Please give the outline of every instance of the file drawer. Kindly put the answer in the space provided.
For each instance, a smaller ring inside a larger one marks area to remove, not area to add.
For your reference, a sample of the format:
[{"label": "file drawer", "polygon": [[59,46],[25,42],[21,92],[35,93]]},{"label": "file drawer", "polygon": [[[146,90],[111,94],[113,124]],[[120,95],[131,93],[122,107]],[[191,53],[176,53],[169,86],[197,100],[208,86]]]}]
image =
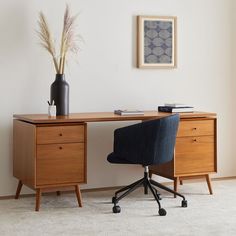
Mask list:
[{"label": "file drawer", "polygon": [[185,121],[181,121],[179,125],[178,134],[177,132],[177,137],[194,136],[213,135],[214,135],[214,120],[197,120],[191,121],[187,120]]},{"label": "file drawer", "polygon": [[85,133],[84,129],[84,125],[72,125],[70,126],[55,126],[37,127],[37,144],[41,144],[60,143],[67,143],[80,142],[84,142],[84,133]]},{"label": "file drawer", "polygon": [[195,136],[191,137],[185,137],[177,138],[176,141],[175,164],[175,172],[177,175],[197,173],[212,172],[216,171],[214,164],[215,163],[214,156],[214,136],[200,136],[196,137]]},{"label": "file drawer", "polygon": [[41,145],[37,145],[36,166],[36,181],[37,179],[36,186],[45,185],[55,184],[70,183],[80,183],[85,181],[85,150],[84,143],[73,143],[69,144],[57,144]]}]

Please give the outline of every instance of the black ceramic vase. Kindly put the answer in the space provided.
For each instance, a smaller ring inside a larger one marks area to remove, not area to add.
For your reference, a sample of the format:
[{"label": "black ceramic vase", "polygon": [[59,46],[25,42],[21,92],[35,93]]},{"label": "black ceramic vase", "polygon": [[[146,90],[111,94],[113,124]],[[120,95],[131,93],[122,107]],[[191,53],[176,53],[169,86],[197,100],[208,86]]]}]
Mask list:
[{"label": "black ceramic vase", "polygon": [[64,74],[56,74],[56,76],[55,80],[51,85],[50,93],[51,105],[53,101],[56,106],[56,115],[69,115],[69,84],[66,82]]}]

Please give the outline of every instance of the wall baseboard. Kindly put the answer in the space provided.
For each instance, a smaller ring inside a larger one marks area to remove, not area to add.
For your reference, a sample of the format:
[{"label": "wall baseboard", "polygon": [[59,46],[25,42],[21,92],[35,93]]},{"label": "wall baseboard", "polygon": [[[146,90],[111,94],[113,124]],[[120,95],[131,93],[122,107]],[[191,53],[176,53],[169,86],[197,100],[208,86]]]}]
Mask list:
[{"label": "wall baseboard", "polygon": [[[104,187],[100,188],[82,189],[81,191],[82,193],[91,192],[107,191],[112,190],[116,190],[121,188],[125,186],[116,186],[114,187]],[[210,180],[215,181],[222,181],[236,179],[236,176],[231,176],[227,177],[219,177],[213,178]],[[0,196],[0,200],[4,200],[13,199],[15,198],[15,195],[9,195],[7,196]],[[187,179],[189,180],[184,180],[184,182],[201,182],[204,180],[200,179]],[[21,193],[20,198],[33,197],[36,195],[34,194],[22,194]],[[45,192],[47,193],[43,193],[43,195],[51,195],[55,194],[56,196],[55,192]],[[75,191],[69,190],[65,191],[64,190],[63,194],[73,193]],[[166,185],[171,185],[174,183],[172,182],[164,182],[161,184]]]}]

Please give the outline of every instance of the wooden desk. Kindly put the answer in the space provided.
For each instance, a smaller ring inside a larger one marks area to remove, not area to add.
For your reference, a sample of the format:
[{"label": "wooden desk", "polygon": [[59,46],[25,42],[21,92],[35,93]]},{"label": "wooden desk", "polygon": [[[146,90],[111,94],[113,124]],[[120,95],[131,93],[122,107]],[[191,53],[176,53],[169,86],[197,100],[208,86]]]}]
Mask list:
[{"label": "wooden desk", "polygon": [[[13,160],[13,175],[20,180],[16,193],[16,198],[18,198],[23,184],[36,191],[36,205],[35,210],[38,211],[40,206],[40,199],[42,191],[57,190],[61,187],[70,186],[74,186],[80,208],[82,203],[79,184],[87,182],[87,166],[86,162],[87,144],[87,123],[91,122],[148,120],[163,117],[171,114],[153,111],[146,111],[144,115],[126,116],[122,116],[116,115],[111,112],[75,113],[68,116],[59,116],[55,118],[51,118],[43,114],[14,115],[13,137],[14,141]],[[177,182],[184,178],[204,176],[206,177],[210,193],[212,193],[210,182],[209,173],[217,172],[216,145],[216,113],[195,112],[193,113],[180,113],[181,119],[176,144],[175,156],[172,162],[159,166],[154,166],[150,167],[150,174],[157,174],[174,180],[174,186],[177,191]]]}]

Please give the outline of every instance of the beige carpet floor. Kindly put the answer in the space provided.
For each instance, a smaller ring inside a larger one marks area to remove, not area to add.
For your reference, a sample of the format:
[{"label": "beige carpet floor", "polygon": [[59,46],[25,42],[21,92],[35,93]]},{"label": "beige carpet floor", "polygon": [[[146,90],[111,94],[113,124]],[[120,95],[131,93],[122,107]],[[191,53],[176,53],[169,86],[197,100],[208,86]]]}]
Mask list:
[{"label": "beige carpet floor", "polygon": [[180,187],[180,192],[185,194],[188,201],[188,208],[180,208],[181,198],[174,199],[170,194],[163,193],[163,198],[161,201],[162,207],[167,210],[167,215],[163,217],[158,215],[158,210],[156,202],[152,199],[151,195],[143,195],[141,188],[120,202],[121,210],[121,214],[115,214],[111,212],[112,205],[110,202],[114,191],[110,191],[83,193],[83,208],[78,208],[74,194],[68,194],[43,196],[40,212],[34,212],[34,198],[30,197],[22,198],[18,200],[0,200],[0,235],[20,236],[49,235],[109,235],[161,235],[202,236],[206,235],[223,236],[232,236],[236,235],[236,180],[226,180],[222,181],[214,181],[213,184],[214,195],[209,195],[205,182],[187,183]]}]

